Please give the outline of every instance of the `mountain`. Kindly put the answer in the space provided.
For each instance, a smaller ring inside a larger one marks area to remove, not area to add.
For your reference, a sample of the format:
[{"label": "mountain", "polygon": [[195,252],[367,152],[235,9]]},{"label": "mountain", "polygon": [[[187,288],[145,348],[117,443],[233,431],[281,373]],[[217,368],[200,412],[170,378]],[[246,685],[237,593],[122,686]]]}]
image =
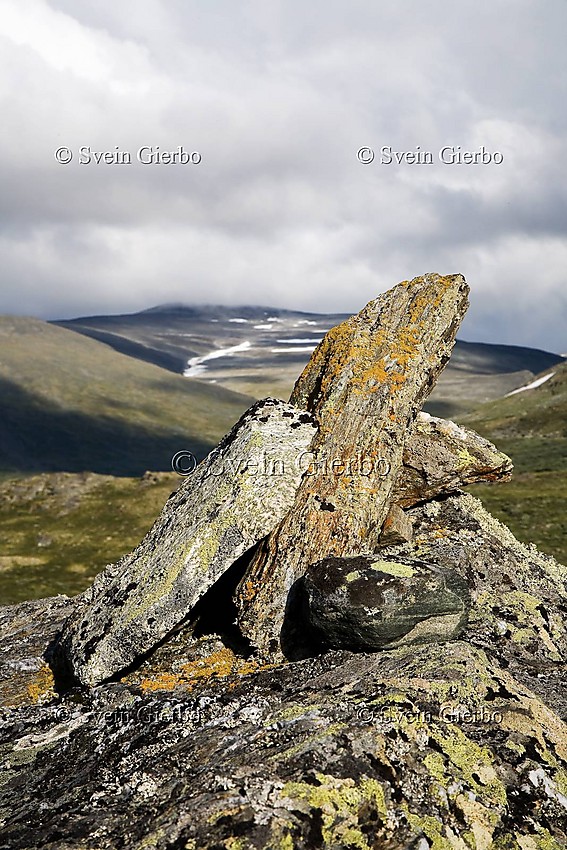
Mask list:
[{"label": "mountain", "polygon": [[535,472],[567,468],[567,363],[560,363],[545,371],[534,380],[503,397],[485,404],[460,419],[464,423],[495,440],[502,449],[514,455],[516,463],[522,470]]},{"label": "mountain", "polygon": [[250,404],[252,399],[219,386],[191,381],[155,365],[117,352],[107,345],[57,326],[31,318],[0,317],[0,392],[2,400],[2,415],[0,419],[0,472],[60,471],[79,472],[85,470],[114,475],[139,475],[147,469],[167,470],[174,452],[187,449],[200,458],[210,450]]},{"label": "mountain", "polygon": [[58,325],[96,339],[125,354],[153,363],[177,373],[209,383],[214,382],[258,398],[273,395],[286,398],[314,347],[328,329],[348,318],[342,314],[325,315],[254,306],[243,307],[162,305],[135,314],[89,317],[57,322]]},{"label": "mountain", "polygon": [[[272,394],[286,399],[315,346],[327,330],[348,318],[346,314],[318,314],[256,306],[225,307],[212,305],[188,306],[171,304],[158,306],[134,314],[87,317],[55,322],[60,326],[105,343],[119,352],[203,382],[212,383],[259,398]],[[458,341],[451,359],[427,405],[429,412],[444,416],[455,416],[527,383],[537,374],[563,360],[559,355],[519,346],[495,345]]]},{"label": "mountain", "polygon": [[480,485],[471,489],[496,516],[507,524],[520,539],[534,543],[563,563],[567,563],[567,521],[565,515],[565,505],[567,494],[567,364],[561,363],[545,371],[523,387],[506,396],[483,405],[474,411],[461,417],[460,421],[493,441],[513,459],[515,469],[512,481],[504,486],[486,487]]}]

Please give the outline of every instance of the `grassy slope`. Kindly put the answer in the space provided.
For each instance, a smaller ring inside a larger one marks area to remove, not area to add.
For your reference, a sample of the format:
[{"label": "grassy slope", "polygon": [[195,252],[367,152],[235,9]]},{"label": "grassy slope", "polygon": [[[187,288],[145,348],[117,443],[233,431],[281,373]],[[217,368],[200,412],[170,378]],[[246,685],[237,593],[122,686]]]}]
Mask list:
[{"label": "grassy slope", "polygon": [[480,486],[470,489],[481,499],[492,513],[504,521],[521,540],[534,543],[543,551],[553,555],[563,563],[567,563],[567,523],[565,507],[567,498],[567,364],[555,367],[555,375],[539,387],[486,404],[467,416],[461,417],[461,421],[495,442],[504,451],[512,457],[515,465],[515,473],[512,483],[494,487]]},{"label": "grassy slope", "polygon": [[2,406],[0,421],[0,471],[94,471],[105,474],[137,475],[148,469],[167,470],[174,452],[187,448],[201,458],[211,449],[251,403],[251,399],[217,386],[191,381],[155,366],[118,353],[103,344],[67,330],[30,318],[0,317],[0,395]]},{"label": "grassy slope", "polygon": [[[121,447],[133,463],[140,446],[133,452],[122,439],[134,414],[133,439],[140,440],[143,425],[157,449],[164,445],[156,434],[164,427],[167,440],[181,440],[184,448],[192,439],[215,443],[247,405],[248,399],[180,378],[118,354],[96,342],[71,334],[77,341],[76,349],[65,335],[68,331],[53,327],[54,336],[46,338],[45,323],[23,320],[0,320],[0,374],[25,390],[30,407],[22,407],[21,433],[6,428],[6,403],[4,395],[0,425],[0,460],[6,456],[5,436],[20,437],[35,458],[52,449],[46,446],[42,405],[56,410],[68,429],[60,434],[62,452],[74,437],[72,413],[81,421],[81,438],[96,439],[88,449],[103,468],[109,457],[108,444],[97,444],[101,421],[107,421],[110,435],[122,435]],[[59,592],[74,594],[87,587],[95,573],[137,545],[180,480],[173,474],[151,475],[144,479],[56,473],[0,482],[0,605]],[[567,440],[567,366],[561,365],[555,377],[539,388],[484,405],[466,418],[467,424],[492,439],[516,461],[514,482],[505,485],[473,488],[490,510],[508,524],[519,538],[567,562],[564,510],[566,492]],[[74,454],[73,464],[85,457],[84,448]],[[37,415],[37,422],[27,423],[24,413]],[[94,417],[98,430],[88,423]]]},{"label": "grassy slope", "polygon": [[0,483],[0,526],[2,530],[0,549],[0,605],[61,593],[72,595],[86,589],[100,570],[134,548],[152,524],[172,491],[178,486],[180,478],[172,473],[150,473],[141,478],[118,478],[93,474],[49,473]]}]

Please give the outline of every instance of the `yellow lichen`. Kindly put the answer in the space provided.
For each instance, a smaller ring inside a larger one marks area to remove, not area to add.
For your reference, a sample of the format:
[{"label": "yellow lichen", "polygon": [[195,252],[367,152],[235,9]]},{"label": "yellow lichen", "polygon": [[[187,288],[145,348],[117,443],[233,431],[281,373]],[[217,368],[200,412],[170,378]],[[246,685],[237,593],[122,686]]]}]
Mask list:
[{"label": "yellow lichen", "polygon": [[138,686],[144,691],[171,690],[178,686],[182,686],[186,690],[191,690],[198,681],[214,678],[225,678],[231,675],[243,676],[258,671],[262,667],[257,663],[240,658],[227,648],[223,648],[202,659],[198,659],[182,666],[179,673],[164,672],[142,679]]},{"label": "yellow lichen", "polygon": [[34,681],[27,685],[27,695],[30,702],[35,704],[53,698],[55,695],[53,674],[49,666],[43,663],[37,672]]}]

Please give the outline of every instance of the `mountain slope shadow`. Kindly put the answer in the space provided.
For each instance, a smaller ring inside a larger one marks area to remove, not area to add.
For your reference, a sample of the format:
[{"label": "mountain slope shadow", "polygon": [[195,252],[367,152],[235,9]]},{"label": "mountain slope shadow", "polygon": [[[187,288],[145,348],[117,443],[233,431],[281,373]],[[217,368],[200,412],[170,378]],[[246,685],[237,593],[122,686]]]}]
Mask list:
[{"label": "mountain slope shadow", "polygon": [[2,403],[0,418],[0,470],[11,472],[47,472],[51,471],[72,472],[88,471],[119,476],[137,476],[149,469],[159,471],[171,470],[171,458],[178,450],[189,450],[200,460],[213,448],[213,444],[190,434],[180,437],[179,428],[150,430],[134,421],[127,422],[107,416],[95,417],[62,407],[25,390],[17,383],[0,376],[0,396]]}]

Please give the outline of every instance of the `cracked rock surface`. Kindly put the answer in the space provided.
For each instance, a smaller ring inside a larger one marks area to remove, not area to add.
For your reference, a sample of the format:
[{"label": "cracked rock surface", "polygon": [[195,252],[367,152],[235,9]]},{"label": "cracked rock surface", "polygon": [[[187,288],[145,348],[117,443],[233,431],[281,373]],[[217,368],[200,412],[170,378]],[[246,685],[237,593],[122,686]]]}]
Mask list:
[{"label": "cracked rock surface", "polygon": [[[511,462],[491,444],[458,425],[418,414],[420,405],[446,361],[466,305],[467,288],[462,276],[425,275],[385,293],[325,338],[298,382],[292,400],[306,410],[270,398],[254,405],[171,499],[138,549],[99,575],[90,590],[73,599],[61,596],[0,609],[0,850],[116,850],[312,850],[556,850],[567,847],[567,568],[517,540],[473,498],[458,489],[471,481],[507,479]],[[340,461],[342,472],[306,468],[300,457],[327,453]]]},{"label": "cracked rock surface", "polygon": [[19,682],[15,690],[4,689],[0,725],[0,847],[21,850],[33,847],[94,849],[255,848],[491,848],[553,850],[567,846],[567,705],[565,689],[567,570],[552,559],[520,543],[471,496],[459,495],[412,508],[417,540],[385,551],[388,557],[451,563],[468,585],[472,597],[469,624],[458,640],[443,644],[407,645],[375,653],[329,652],[314,658],[273,666],[238,658],[213,636],[163,647],[120,681],[58,695],[28,660],[39,658],[77,602],[61,597],[0,609],[0,650],[8,676]]}]

